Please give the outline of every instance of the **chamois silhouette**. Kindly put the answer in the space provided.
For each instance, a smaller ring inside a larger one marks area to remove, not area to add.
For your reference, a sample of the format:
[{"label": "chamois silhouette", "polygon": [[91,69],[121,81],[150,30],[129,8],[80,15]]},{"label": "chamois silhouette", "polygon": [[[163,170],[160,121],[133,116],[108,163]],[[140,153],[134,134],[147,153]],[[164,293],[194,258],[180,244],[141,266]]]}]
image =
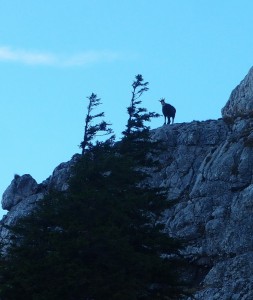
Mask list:
[{"label": "chamois silhouette", "polygon": [[175,117],[176,111],[175,107],[174,107],[171,105],[167,103],[166,103],[164,98],[163,97],[160,101],[162,106],[162,110],[164,117],[164,124],[166,124],[166,117],[167,119],[167,124],[170,124],[171,120],[172,117],[172,124],[174,123],[174,119]]}]

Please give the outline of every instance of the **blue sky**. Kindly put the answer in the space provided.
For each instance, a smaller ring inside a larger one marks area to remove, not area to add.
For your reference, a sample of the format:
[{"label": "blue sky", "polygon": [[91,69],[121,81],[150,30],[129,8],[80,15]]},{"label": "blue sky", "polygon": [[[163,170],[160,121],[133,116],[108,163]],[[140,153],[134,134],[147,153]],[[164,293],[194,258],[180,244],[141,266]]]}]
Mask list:
[{"label": "blue sky", "polygon": [[[142,74],[150,89],[143,97],[143,106],[150,111],[161,112],[159,99],[163,97],[177,108],[176,123],[221,118],[221,109],[225,104],[232,90],[244,77],[253,64],[253,24],[252,20],[253,2],[249,0],[215,0],[211,1],[195,0],[38,0],[0,0],[0,101],[1,105],[0,130],[1,145],[0,152],[0,193],[2,194],[16,174],[22,175],[30,173],[39,183],[48,177],[59,163],[69,160],[74,153],[80,153],[78,146],[82,140],[84,119],[87,105],[87,97],[94,91],[103,102],[98,111],[104,111],[106,121],[111,122],[118,139],[125,127],[127,116],[126,108],[129,104],[131,95],[131,85],[136,74]],[[160,127],[163,123],[162,117],[151,122],[151,128]]]}]

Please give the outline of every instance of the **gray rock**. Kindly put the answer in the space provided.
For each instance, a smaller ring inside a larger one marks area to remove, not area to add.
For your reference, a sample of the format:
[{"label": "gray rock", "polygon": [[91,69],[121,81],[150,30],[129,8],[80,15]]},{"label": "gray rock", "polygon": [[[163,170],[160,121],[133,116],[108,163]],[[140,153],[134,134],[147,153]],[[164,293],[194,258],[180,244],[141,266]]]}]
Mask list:
[{"label": "gray rock", "polygon": [[4,193],[2,197],[2,208],[8,210],[9,210],[14,206],[18,204],[18,203],[36,192],[37,184],[37,182],[33,179],[31,175],[27,174],[26,174],[22,176],[15,175],[15,178],[14,178],[9,186]]},{"label": "gray rock", "polygon": [[244,119],[236,119],[233,124],[228,125],[222,120],[183,124],[164,127],[157,129],[154,134],[157,139],[162,137],[168,146],[166,153],[167,162],[160,174],[154,174],[154,183],[168,189],[168,199],[178,199],[179,203],[164,214],[167,233],[189,240],[189,245],[183,253],[200,267],[208,271],[203,277],[200,285],[196,287],[196,299],[205,299],[209,300],[218,299],[224,300],[231,299],[253,299],[253,290],[251,270],[252,260],[253,239],[252,235],[253,225],[253,218],[251,212],[253,208],[253,158],[252,129],[252,119],[248,117]]},{"label": "gray rock", "polygon": [[[15,175],[15,177],[9,186],[3,194],[2,199],[2,207],[10,212],[4,216],[1,222],[2,224],[9,225],[15,224],[17,219],[25,216],[31,212],[35,207],[37,202],[42,199],[48,192],[50,190],[54,189],[60,191],[65,191],[68,187],[68,181],[71,176],[72,168],[77,160],[78,160],[81,155],[77,154],[72,157],[70,161],[63,163],[56,167],[51,176],[40,184],[39,184],[33,179],[31,175],[26,174],[22,176]],[[0,226],[0,236],[6,239],[8,236],[8,230],[4,226]]]},{"label": "gray rock", "polygon": [[46,184],[49,190],[50,189],[55,189],[59,191],[66,191],[68,188],[68,180],[70,179],[71,175],[71,171],[76,162],[80,157],[80,155],[79,154],[75,154],[70,161],[62,163],[55,168],[52,175],[48,178],[47,182],[44,182],[44,184]]},{"label": "gray rock", "polygon": [[252,67],[246,76],[241,82],[232,92],[228,101],[225,106],[222,110],[222,114],[223,118],[240,117],[247,116],[253,113],[253,67]]},{"label": "gray rock", "polygon": [[199,300],[208,299],[213,299],[250,300],[252,299],[253,283],[253,277],[252,273],[253,263],[253,252],[249,252],[244,254],[237,256],[233,258],[228,258],[223,260],[219,262],[213,267],[205,278],[201,286],[195,295],[195,299]]}]

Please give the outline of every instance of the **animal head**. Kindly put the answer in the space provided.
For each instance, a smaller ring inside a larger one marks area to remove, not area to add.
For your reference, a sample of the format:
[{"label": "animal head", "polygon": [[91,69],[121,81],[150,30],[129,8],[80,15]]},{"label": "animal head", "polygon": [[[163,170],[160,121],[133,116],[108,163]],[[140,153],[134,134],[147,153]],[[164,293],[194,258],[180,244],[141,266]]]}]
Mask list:
[{"label": "animal head", "polygon": [[160,101],[162,105],[165,105],[165,98],[162,98],[158,101]]}]

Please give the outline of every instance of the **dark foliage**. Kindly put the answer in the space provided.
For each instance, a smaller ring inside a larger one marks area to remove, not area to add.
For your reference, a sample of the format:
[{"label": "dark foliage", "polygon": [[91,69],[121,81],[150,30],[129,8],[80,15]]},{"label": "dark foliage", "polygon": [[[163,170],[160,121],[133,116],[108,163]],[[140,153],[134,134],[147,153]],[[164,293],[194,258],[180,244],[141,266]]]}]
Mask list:
[{"label": "dark foliage", "polygon": [[[131,156],[134,160],[138,161],[138,166],[147,166],[151,167],[154,163],[155,157],[158,157],[158,153],[163,149],[163,143],[160,141],[155,141],[151,139],[150,134],[150,127],[145,124],[153,119],[161,116],[154,112],[148,112],[146,108],[141,107],[142,102],[141,97],[144,92],[148,91],[148,87],[149,83],[144,81],[143,76],[139,74],[135,76],[135,79],[132,85],[132,94],[131,98],[130,105],[127,109],[128,115],[128,122],[127,120],[126,130],[123,131],[123,137],[120,144],[120,151],[122,155]],[[153,157],[152,159],[148,159],[148,158]]]},{"label": "dark foliage", "polygon": [[[179,254],[182,243],[164,233],[164,226],[159,222],[163,212],[169,205],[162,190],[152,187],[147,183],[148,173],[141,168],[152,161],[147,152],[154,150],[157,144],[151,141],[148,128],[144,126],[136,126],[139,113],[138,104],[133,101],[135,109],[138,113],[129,117],[128,126],[122,141],[115,144],[113,139],[98,143],[87,149],[74,168],[68,191],[64,193],[53,191],[38,203],[37,209],[30,215],[18,221],[16,225],[9,228],[12,242],[1,258],[0,271],[0,300],[7,300],[109,300],[135,300],[178,299],[184,294],[185,283],[181,281],[181,271],[186,262]],[[135,95],[141,76],[133,86]],[[145,84],[140,88],[146,90]]]},{"label": "dark foliage", "polygon": [[86,149],[93,146],[92,142],[97,136],[106,135],[112,134],[113,131],[107,126],[112,125],[104,121],[100,121],[102,122],[92,125],[92,121],[94,121],[94,119],[104,117],[104,112],[103,112],[93,115],[91,113],[94,108],[101,104],[101,100],[102,99],[98,98],[96,94],[92,93],[91,96],[87,97],[89,101],[88,104],[87,110],[87,114],[85,118],[84,135],[83,141],[81,142],[80,146],[82,149],[82,154],[84,154]]},{"label": "dark foliage", "polygon": [[140,107],[138,106],[143,102],[140,98],[144,92],[148,91],[148,87],[149,83],[148,82],[144,82],[143,76],[139,74],[135,76],[135,79],[132,85],[132,95],[130,103],[130,105],[127,109],[128,114],[129,116],[125,131],[123,131],[123,135],[127,137],[131,134],[140,130],[142,131],[150,128],[145,125],[145,122],[149,122],[152,118],[159,117],[160,115],[156,113],[152,112],[148,112],[146,108]]}]

